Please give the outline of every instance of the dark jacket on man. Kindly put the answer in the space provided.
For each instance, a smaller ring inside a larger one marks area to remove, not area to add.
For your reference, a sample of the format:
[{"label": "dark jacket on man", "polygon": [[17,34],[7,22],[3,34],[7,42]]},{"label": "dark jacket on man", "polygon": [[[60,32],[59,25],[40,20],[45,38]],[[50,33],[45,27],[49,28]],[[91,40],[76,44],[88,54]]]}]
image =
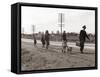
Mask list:
[{"label": "dark jacket on man", "polygon": [[63,41],[67,41],[66,33],[63,33],[62,35],[62,39]]},{"label": "dark jacket on man", "polygon": [[89,38],[85,30],[81,30],[80,33],[79,37],[80,41],[84,41],[85,43],[86,39],[86,36],[89,40]]},{"label": "dark jacket on man", "polygon": [[45,43],[45,36],[46,35],[42,34],[41,41],[44,46]]},{"label": "dark jacket on man", "polygon": [[48,46],[49,44],[49,42],[50,38],[49,40],[50,36],[49,33],[46,33],[45,36],[45,40],[47,44]]},{"label": "dark jacket on man", "polygon": [[81,30],[80,33],[79,37],[80,41],[80,50],[82,54],[83,52],[84,47],[84,43],[86,40],[86,36],[89,40],[89,36],[88,38],[87,34],[85,30]]}]

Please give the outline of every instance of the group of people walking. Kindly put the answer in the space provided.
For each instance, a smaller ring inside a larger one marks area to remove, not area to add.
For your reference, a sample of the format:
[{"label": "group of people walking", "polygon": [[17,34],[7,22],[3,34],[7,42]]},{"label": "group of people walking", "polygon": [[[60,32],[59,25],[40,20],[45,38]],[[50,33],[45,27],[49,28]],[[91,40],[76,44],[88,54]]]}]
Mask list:
[{"label": "group of people walking", "polygon": [[[89,41],[90,39],[87,34],[85,30],[86,29],[86,25],[82,26],[83,29],[81,31],[80,29],[79,40],[80,52],[83,53],[84,48],[84,44],[86,40],[86,37]],[[66,50],[66,46],[68,49],[67,40],[67,36],[65,30],[62,35],[62,45],[63,47],[62,52],[65,52]]]},{"label": "group of people walking", "polygon": [[[46,34],[42,33],[41,36],[42,47],[46,47],[47,50],[50,44],[50,35],[47,29],[45,33]],[[36,46],[36,42],[37,43],[35,35],[34,36],[34,46]]]},{"label": "group of people walking", "polygon": [[41,41],[44,48],[46,44],[46,46],[47,50],[50,44],[50,35],[47,29],[45,33],[46,34],[42,33],[41,40]]},{"label": "group of people walking", "polygon": [[[80,30],[79,38],[80,46],[80,50],[82,54],[84,49],[84,44],[86,40],[86,38],[90,40],[85,30],[86,29],[86,25],[85,24],[82,28],[84,29]],[[47,29],[45,33],[46,34],[42,33],[41,37],[42,47],[46,47],[47,50],[50,44],[50,35]],[[63,47],[62,52],[64,52],[66,51],[66,47],[68,47],[67,44],[67,36],[65,30],[62,34],[62,39],[61,37],[62,41],[62,49]],[[35,36],[34,37],[34,44],[35,46],[37,42]]]}]

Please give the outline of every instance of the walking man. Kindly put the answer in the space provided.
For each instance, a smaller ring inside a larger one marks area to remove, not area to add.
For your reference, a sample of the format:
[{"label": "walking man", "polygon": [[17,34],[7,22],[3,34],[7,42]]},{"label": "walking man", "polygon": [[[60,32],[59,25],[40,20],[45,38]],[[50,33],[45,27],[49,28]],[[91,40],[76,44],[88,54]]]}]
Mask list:
[{"label": "walking man", "polygon": [[43,32],[41,36],[42,47],[46,46],[45,45],[45,36]]},{"label": "walking man", "polygon": [[50,42],[50,35],[48,31],[49,30],[46,30],[45,34],[45,38],[46,48],[47,50],[50,44],[49,40]]},{"label": "walking man", "polygon": [[90,40],[85,30],[86,28],[85,24],[82,28],[84,29],[82,30],[81,30],[79,35],[80,45],[80,50],[82,54],[84,49],[84,44],[86,40],[86,36],[88,40],[89,39]]}]

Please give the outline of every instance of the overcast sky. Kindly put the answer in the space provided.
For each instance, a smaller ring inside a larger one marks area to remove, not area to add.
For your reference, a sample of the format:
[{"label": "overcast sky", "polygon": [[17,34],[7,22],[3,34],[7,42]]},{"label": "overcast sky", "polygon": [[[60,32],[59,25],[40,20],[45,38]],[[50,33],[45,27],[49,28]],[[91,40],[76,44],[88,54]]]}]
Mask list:
[{"label": "overcast sky", "polygon": [[67,32],[74,32],[79,33],[82,28],[83,25],[86,25],[87,27],[86,31],[88,32],[86,33],[93,33],[94,35],[95,31],[95,11],[91,10],[86,10],[70,9],[66,9],[54,8],[50,8],[36,7],[32,7],[22,6],[21,15],[22,16],[21,19],[22,23],[21,24],[22,30],[24,27],[24,33],[31,34],[29,33],[33,33],[32,27],[34,24],[35,28],[35,31],[33,32],[38,33],[39,31],[41,32],[45,32],[45,30],[49,30],[50,34],[53,30],[54,34],[58,29],[60,32],[59,22],[58,17],[59,19],[59,13],[63,13],[64,15],[64,23],[63,21],[64,25],[63,30],[65,30]]}]

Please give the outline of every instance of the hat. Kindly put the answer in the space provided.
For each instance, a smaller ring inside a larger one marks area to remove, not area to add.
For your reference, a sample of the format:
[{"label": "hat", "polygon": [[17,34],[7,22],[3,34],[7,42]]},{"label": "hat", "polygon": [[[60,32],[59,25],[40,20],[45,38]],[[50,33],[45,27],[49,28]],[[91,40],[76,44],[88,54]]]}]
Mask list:
[{"label": "hat", "polygon": [[86,26],[85,25],[81,28],[85,28],[86,30]]}]

